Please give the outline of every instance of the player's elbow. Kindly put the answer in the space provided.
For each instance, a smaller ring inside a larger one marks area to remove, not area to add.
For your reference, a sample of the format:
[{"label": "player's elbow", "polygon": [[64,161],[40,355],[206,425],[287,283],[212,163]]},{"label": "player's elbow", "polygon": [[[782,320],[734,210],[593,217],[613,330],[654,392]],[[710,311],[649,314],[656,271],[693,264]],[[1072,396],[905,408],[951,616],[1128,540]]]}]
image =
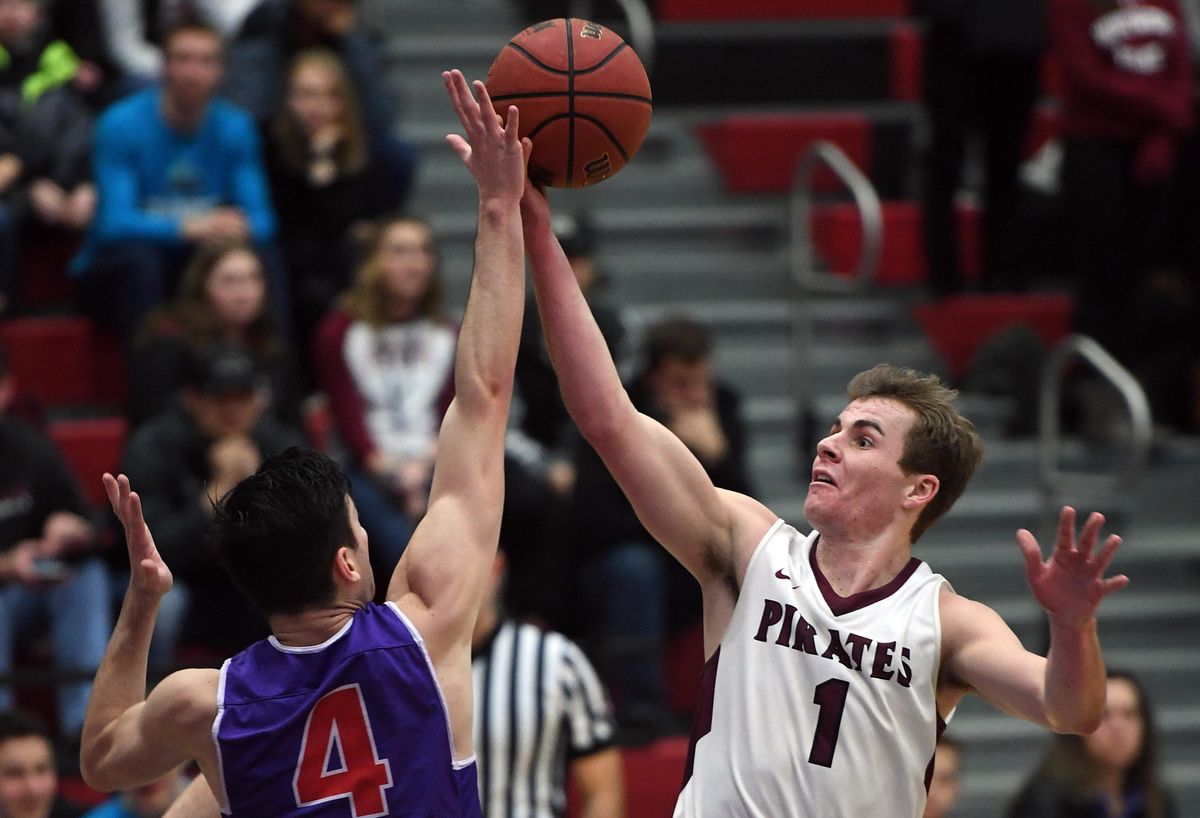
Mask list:
[{"label": "player's elbow", "polygon": [[85,740],[82,745],[80,757],[80,774],[85,783],[92,789],[99,792],[113,792],[122,788],[121,782],[116,779],[110,766],[106,761],[107,754],[97,741],[90,742]]},{"label": "player's elbow", "polygon": [[1088,735],[1093,732],[1100,726],[1103,715],[1103,702],[1098,706],[1092,706],[1069,713],[1059,714],[1052,714],[1048,720],[1048,725],[1055,733],[1064,734]]}]

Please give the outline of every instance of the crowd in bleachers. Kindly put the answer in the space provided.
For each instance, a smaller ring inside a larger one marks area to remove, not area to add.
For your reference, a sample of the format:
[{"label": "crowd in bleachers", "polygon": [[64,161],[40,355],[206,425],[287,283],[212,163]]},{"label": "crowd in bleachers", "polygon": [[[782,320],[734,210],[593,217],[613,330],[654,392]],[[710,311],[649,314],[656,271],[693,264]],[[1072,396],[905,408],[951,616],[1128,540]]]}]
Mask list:
[{"label": "crowd in bleachers", "polygon": [[[44,710],[57,730],[21,722],[0,731],[0,815],[5,814],[6,741],[53,738],[69,753],[81,730],[89,677],[100,661],[128,574],[111,520],[97,502],[98,470],[119,468],[130,476],[177,586],[164,601],[150,657],[157,670],[229,656],[268,631],[204,548],[214,502],[272,453],[293,445],[315,445],[341,459],[380,574],[387,577],[425,509],[440,419],[452,396],[455,325],[440,297],[437,239],[427,222],[404,212],[416,165],[414,147],[395,132],[396,111],[382,83],[381,44],[358,22],[354,3],[308,0],[247,2],[0,0],[0,318],[68,313],[67,345],[95,344],[106,366],[76,374],[37,339],[0,357],[0,711],[18,702]],[[1130,3],[1048,0],[1046,21],[1033,0],[986,15],[987,2],[916,2],[927,28],[925,90],[933,134],[924,180],[925,246],[930,294],[944,298],[969,288],[954,207],[968,135],[983,130],[986,174],[980,289],[1035,290],[1045,262],[1030,257],[1017,178],[1049,48],[1061,74],[1061,263],[1075,292],[1077,328],[1095,335],[1144,380],[1159,419],[1182,430],[1200,431],[1200,257],[1191,230],[1200,213],[1200,137],[1195,136],[1193,51],[1200,53],[1200,10],[1194,0]],[[587,638],[612,693],[623,737],[654,737],[682,727],[662,658],[673,635],[683,633],[698,667],[698,591],[690,576],[654,543],[595,454],[581,444],[565,413],[536,319],[523,328],[506,468],[507,497],[502,542],[507,555],[509,611]],[[645,332],[641,366],[629,383],[634,402],[684,439],[719,486],[750,494],[745,429],[737,394],[715,378],[705,329],[680,317]],[[596,295],[595,229],[583,215],[555,226],[613,352],[630,357],[619,312]],[[55,449],[73,421],[115,414],[99,457]],[[46,665],[46,636],[60,676],[54,708],[32,686],[16,685],[21,669]],[[1157,776],[1137,779],[1138,795],[1159,810],[1123,814],[1163,816]],[[1030,782],[1029,799],[1065,785],[1048,759],[1043,782]],[[50,391],[31,390],[18,372],[49,373]],[[67,411],[53,397],[63,391],[82,397]],[[1129,7],[1150,18],[1120,22]],[[176,792],[174,777],[153,792]]]}]

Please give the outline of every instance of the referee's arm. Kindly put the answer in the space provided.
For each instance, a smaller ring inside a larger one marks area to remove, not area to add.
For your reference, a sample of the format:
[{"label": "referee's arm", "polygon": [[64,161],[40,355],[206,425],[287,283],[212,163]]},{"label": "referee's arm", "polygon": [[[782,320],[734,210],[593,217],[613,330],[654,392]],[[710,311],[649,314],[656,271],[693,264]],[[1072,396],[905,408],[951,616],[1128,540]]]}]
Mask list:
[{"label": "referee's arm", "polygon": [[618,749],[611,745],[597,752],[576,757],[569,763],[569,771],[581,801],[580,818],[625,818],[622,759]]},{"label": "referee's arm", "polygon": [[599,677],[581,649],[569,642],[563,669],[574,678],[571,686],[575,694],[569,698],[570,752],[568,770],[581,802],[580,818],[625,818],[622,756],[619,749],[611,743],[615,726],[611,707]]}]

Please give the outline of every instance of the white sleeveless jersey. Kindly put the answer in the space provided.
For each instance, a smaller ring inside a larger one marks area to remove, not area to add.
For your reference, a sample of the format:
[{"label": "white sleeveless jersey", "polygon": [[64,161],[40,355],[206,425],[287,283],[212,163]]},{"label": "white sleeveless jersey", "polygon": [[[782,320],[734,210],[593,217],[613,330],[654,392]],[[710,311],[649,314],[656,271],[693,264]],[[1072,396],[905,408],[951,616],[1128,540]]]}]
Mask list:
[{"label": "white sleeveless jersey", "polygon": [[805,537],[779,519],[752,555],[726,635],[704,670],[703,700],[698,711],[686,782],[673,814],[677,818],[917,818],[922,814],[939,724],[935,694],[940,654],[939,593],[948,583],[915,557],[887,586],[844,598],[837,596],[815,563],[816,531]]}]

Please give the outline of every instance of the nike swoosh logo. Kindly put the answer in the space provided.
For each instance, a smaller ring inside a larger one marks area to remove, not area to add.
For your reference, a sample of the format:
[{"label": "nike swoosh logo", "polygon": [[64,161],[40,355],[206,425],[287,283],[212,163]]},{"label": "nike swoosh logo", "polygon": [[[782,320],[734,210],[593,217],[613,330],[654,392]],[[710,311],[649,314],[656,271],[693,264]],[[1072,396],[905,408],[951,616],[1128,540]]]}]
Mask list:
[{"label": "nike swoosh logo", "polygon": [[784,573],[782,569],[778,569],[775,573],[776,578],[778,578],[782,580],[791,581],[790,577]]}]

